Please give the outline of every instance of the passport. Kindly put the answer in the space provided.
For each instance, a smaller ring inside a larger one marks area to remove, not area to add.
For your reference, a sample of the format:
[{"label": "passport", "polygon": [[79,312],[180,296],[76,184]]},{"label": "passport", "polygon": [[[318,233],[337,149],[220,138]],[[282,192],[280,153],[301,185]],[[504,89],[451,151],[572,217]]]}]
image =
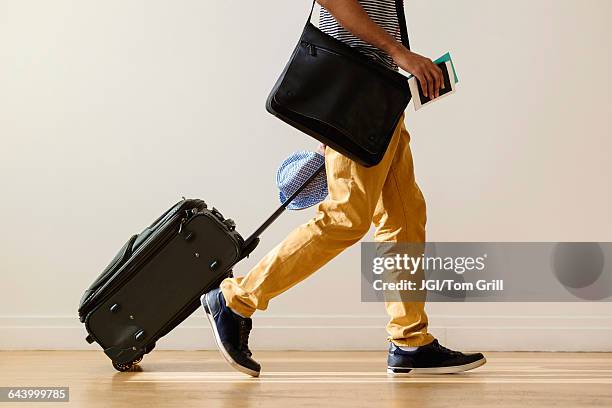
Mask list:
[{"label": "passport", "polygon": [[427,105],[439,100],[443,97],[453,94],[456,90],[456,83],[458,83],[458,78],[449,52],[445,54],[434,62],[442,71],[444,81],[443,86],[438,97],[433,99],[425,96],[417,78],[411,75],[408,80],[409,85],[413,98],[413,104],[416,111]]}]

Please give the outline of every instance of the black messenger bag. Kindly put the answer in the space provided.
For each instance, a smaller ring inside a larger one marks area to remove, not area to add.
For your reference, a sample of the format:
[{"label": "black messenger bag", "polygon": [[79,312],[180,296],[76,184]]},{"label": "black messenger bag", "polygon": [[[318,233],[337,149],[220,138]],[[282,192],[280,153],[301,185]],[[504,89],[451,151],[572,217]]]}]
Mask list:
[{"label": "black messenger bag", "polygon": [[[266,103],[267,110],[288,124],[302,131],[362,165],[369,167],[377,164],[382,160],[399,120],[411,98],[408,82],[405,76],[366,56],[344,43],[322,32],[310,22],[315,1],[300,39],[290,59],[271,92]],[[395,0],[403,45],[409,49],[409,45],[402,0]]]}]

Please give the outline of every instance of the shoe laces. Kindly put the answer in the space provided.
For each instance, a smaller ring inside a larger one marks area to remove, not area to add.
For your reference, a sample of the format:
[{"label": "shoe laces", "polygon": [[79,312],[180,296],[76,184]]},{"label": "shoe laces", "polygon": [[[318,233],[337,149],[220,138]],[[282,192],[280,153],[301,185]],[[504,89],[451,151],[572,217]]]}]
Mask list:
[{"label": "shoe laces", "polygon": [[458,355],[462,354],[462,353],[445,347],[440,344],[439,343],[437,339],[432,343],[432,345],[433,347],[438,350],[446,353],[452,355]]},{"label": "shoe laces", "polygon": [[240,351],[244,352],[249,358],[252,354],[248,346],[249,335],[252,328],[252,324],[251,319],[241,318],[239,320],[239,341],[238,346]]}]

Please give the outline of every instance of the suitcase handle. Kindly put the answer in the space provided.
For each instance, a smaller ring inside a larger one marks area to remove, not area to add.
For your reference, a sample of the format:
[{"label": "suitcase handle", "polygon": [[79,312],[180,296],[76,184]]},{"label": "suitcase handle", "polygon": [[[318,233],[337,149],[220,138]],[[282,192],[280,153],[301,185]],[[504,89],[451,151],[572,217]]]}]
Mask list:
[{"label": "suitcase handle", "polygon": [[285,211],[287,207],[303,190],[314,179],[326,168],[324,162],[297,190],[268,217],[261,226],[254,231],[245,241],[243,247],[243,258],[248,256],[255,248],[259,242],[259,236]]}]

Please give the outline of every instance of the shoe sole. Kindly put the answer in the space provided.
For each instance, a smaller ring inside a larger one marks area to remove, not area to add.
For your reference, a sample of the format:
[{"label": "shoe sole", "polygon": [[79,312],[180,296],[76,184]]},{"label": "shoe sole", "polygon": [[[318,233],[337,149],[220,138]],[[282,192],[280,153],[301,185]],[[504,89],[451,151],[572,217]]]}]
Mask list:
[{"label": "shoe sole", "polygon": [[463,372],[475,369],[485,364],[487,359],[483,357],[482,359],[467,364],[456,366],[421,368],[416,368],[410,369],[399,367],[387,367],[387,374],[390,376],[397,377],[408,376],[414,374],[451,374]]},{"label": "shoe sole", "polygon": [[204,301],[201,301],[207,316],[207,318],[213,330],[215,342],[222,355],[226,361],[230,366],[236,370],[246,374],[253,377],[259,377],[260,372],[252,370],[237,363],[229,354],[225,349],[222,344],[213,315],[210,311],[210,307],[208,303],[207,297],[208,296],[204,295]]}]

